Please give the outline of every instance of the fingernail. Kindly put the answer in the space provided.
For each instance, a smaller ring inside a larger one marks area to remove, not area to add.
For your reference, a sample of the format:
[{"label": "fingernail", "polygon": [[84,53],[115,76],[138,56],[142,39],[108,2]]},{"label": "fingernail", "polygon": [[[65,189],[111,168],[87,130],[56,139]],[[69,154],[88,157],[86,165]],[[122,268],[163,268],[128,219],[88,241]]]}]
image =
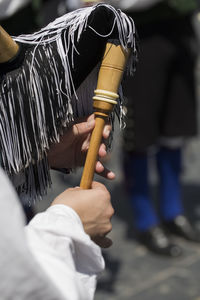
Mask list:
[{"label": "fingernail", "polygon": [[106,149],[102,149],[102,150],[104,153],[105,156],[107,153]]},{"label": "fingernail", "polygon": [[109,137],[110,133],[110,131],[111,130],[107,129],[105,131],[106,136]]},{"label": "fingernail", "polygon": [[111,170],[108,174],[108,178],[110,179],[114,179],[115,177],[115,172],[114,174]]}]

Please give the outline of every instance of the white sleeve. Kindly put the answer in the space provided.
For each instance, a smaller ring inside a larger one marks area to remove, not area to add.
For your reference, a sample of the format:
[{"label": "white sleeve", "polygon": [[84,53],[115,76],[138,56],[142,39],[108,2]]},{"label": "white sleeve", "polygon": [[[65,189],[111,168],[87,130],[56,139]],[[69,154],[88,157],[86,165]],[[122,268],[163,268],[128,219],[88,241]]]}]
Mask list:
[{"label": "white sleeve", "polygon": [[45,212],[37,214],[27,226],[25,229],[30,250],[46,273],[49,276],[65,298],[70,300],[83,299],[88,300],[93,299],[96,287],[97,276],[104,268],[104,260],[102,256],[101,250],[90,238],[84,231],[80,218],[73,209],[64,205],[54,205],[47,209]]},{"label": "white sleeve", "polygon": [[162,0],[108,0],[108,3],[112,5],[125,11],[136,11],[140,10],[147,9],[149,8],[157,3],[164,1]]}]

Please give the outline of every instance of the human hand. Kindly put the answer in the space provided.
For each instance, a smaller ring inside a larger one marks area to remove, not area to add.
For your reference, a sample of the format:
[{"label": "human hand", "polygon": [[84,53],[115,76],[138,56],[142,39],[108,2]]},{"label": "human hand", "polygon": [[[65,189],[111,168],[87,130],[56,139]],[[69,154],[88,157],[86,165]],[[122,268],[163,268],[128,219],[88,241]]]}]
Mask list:
[{"label": "human hand", "polygon": [[[89,145],[91,133],[94,128],[95,124],[94,113],[88,117],[83,118],[78,120],[73,126],[67,129],[64,134],[60,139],[60,142],[52,144],[48,153],[48,157],[49,165],[53,168],[59,169],[60,168],[73,168],[78,167],[83,165]],[[105,168],[101,162],[97,160],[96,167],[96,172],[100,175],[109,179],[115,179],[115,174],[109,170]],[[103,158],[107,155],[106,148],[105,144],[101,143],[99,150],[99,158]],[[103,132],[103,138],[106,139],[108,138],[111,130],[111,125],[105,125]]]},{"label": "human hand", "polygon": [[55,198],[51,205],[55,205],[60,204],[66,205],[72,208],[79,216],[83,224],[84,229],[87,234],[90,235],[91,239],[102,248],[109,248],[112,244],[112,240],[105,236],[112,230],[111,218],[114,214],[114,210],[112,206],[110,198],[110,194],[106,188],[103,184],[97,182],[93,182],[91,190],[84,190],[78,187],[70,188],[66,190]]}]

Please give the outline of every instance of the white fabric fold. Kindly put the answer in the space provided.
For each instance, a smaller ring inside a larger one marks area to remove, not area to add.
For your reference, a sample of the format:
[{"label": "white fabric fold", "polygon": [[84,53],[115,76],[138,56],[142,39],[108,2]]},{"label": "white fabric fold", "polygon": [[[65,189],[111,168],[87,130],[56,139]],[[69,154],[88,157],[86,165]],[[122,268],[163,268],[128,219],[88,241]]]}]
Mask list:
[{"label": "white fabric fold", "polygon": [[1,272],[0,289],[0,299],[7,300],[86,300],[93,299],[96,286],[97,275],[104,269],[104,261],[102,257],[100,248],[92,242],[89,236],[85,233],[79,216],[69,207],[62,205],[56,205],[51,207],[46,211],[35,216],[28,226],[24,227],[25,218],[17,196],[11,184],[0,167],[0,186],[1,190],[0,197],[0,268]]},{"label": "white fabric fold", "polygon": [[84,231],[82,224],[78,215],[71,208],[64,205],[56,205],[51,207],[46,211],[36,215],[26,228],[26,233],[30,250],[46,273],[53,281],[62,294],[68,298],[65,299],[86,299],[88,300],[93,299],[96,286],[97,276],[104,268],[104,261],[100,249],[90,238]]}]

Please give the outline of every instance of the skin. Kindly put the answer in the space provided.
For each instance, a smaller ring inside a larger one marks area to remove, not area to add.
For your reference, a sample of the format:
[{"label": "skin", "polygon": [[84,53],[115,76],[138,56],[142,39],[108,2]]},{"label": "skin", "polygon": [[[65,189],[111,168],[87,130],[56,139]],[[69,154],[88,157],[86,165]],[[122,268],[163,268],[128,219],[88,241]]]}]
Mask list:
[{"label": "skin", "polygon": [[[111,219],[114,213],[110,198],[110,194],[104,185],[93,181],[91,189],[85,190],[81,189],[80,187],[70,188],[66,190],[55,198],[51,205],[55,205],[64,204],[74,209],[81,219],[85,232],[90,236],[92,240],[102,248],[106,248],[112,246],[112,241],[106,236],[112,229]],[[70,128],[65,131],[59,143],[53,144],[48,153],[48,160],[51,167],[56,168],[75,168],[83,165],[89,145],[91,133],[95,125],[94,114],[88,117],[78,121]],[[115,174],[104,167],[102,163],[99,160],[96,165],[96,172],[104,177],[108,179],[115,179]],[[103,158],[107,155],[105,144],[101,143],[99,151],[99,158]],[[103,138],[105,139],[109,137],[111,127],[110,125],[106,125],[103,132]]]},{"label": "skin", "polygon": [[[64,133],[60,140],[60,143],[54,144],[51,145],[48,155],[48,159],[49,163],[52,168],[74,168],[78,167],[83,166],[88,148],[89,148],[89,143],[91,134],[93,129],[94,129],[95,123],[94,115],[93,114],[88,117],[78,120],[72,127],[67,129]],[[96,172],[100,175],[109,179],[115,179],[115,174],[109,170],[105,168],[101,162],[97,160],[96,167]],[[106,148],[105,144],[101,143],[99,151],[99,159],[103,158],[107,155]],[[105,125],[103,133],[103,138],[106,139],[108,138],[111,130],[111,125]]]},{"label": "skin", "polygon": [[111,204],[110,198],[110,194],[106,188],[103,184],[97,182],[93,182],[91,190],[82,190],[80,187],[70,188],[66,190],[55,199],[51,204],[54,205],[63,204],[69,206],[76,211],[82,221],[85,232],[89,235],[94,242],[103,248],[107,248],[112,245],[112,241],[106,236],[112,229],[111,219],[114,213],[114,210]]}]

